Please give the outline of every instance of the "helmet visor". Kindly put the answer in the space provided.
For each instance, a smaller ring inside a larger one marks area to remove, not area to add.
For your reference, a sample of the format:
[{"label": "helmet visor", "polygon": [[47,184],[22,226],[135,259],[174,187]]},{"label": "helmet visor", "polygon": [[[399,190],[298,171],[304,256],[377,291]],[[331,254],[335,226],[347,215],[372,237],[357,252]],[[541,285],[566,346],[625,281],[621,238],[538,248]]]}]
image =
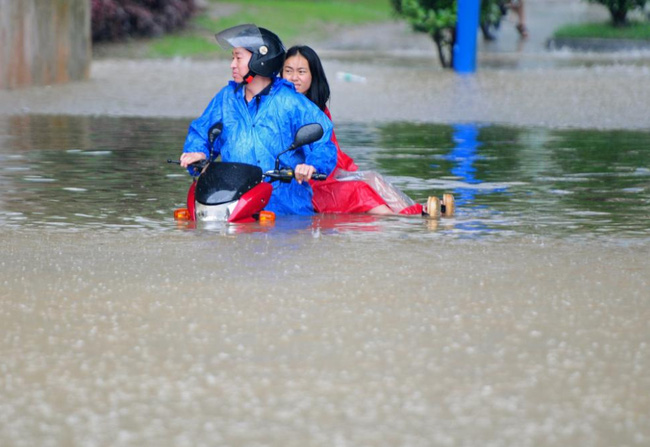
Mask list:
[{"label": "helmet visor", "polygon": [[243,24],[223,30],[215,35],[217,41],[222,48],[227,50],[233,48],[243,47],[252,52],[256,52],[264,43],[261,33],[258,27],[252,24]]}]

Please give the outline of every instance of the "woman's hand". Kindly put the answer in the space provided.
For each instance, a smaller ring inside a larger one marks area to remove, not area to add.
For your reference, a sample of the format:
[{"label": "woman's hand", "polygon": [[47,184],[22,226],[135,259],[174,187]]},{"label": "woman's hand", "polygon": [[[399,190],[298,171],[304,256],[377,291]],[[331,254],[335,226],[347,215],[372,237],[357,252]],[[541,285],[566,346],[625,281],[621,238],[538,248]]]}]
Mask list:
[{"label": "woman's hand", "polygon": [[295,167],[294,172],[294,177],[298,183],[302,183],[304,181],[309,180],[316,171],[315,167],[311,165],[304,164],[300,164]]},{"label": "woman's hand", "polygon": [[189,152],[183,153],[180,157],[180,165],[185,168],[186,168],[191,164],[205,159],[206,157],[204,153],[200,152]]}]

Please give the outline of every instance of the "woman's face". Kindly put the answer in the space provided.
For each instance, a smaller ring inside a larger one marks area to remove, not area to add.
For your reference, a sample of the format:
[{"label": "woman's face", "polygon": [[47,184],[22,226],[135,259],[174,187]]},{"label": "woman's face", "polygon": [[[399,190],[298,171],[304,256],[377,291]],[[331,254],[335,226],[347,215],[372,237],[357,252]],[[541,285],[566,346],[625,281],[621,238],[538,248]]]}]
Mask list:
[{"label": "woman's face", "polygon": [[252,56],[251,52],[241,47],[232,49],[232,60],[230,66],[232,73],[232,77],[235,82],[239,83],[243,82],[243,77],[247,75],[249,71],[248,64]]},{"label": "woman's face", "polygon": [[297,54],[286,59],[284,63],[282,77],[293,83],[297,92],[304,94],[309,90],[312,82],[312,75],[310,71],[308,62],[306,58],[299,54]]}]

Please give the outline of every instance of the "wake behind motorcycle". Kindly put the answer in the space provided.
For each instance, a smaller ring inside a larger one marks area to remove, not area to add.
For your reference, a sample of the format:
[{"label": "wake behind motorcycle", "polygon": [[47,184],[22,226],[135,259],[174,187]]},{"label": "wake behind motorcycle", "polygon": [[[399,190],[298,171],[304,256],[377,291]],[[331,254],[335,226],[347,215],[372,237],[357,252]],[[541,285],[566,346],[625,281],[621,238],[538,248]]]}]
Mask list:
[{"label": "wake behind motorcycle", "polygon": [[[280,167],[280,155],[319,140],[323,135],[323,128],[315,123],[305,125],[298,129],[290,146],[276,156],[274,169],[266,172],[257,166],[243,163],[231,162],[201,161],[191,165],[197,173],[188,191],[187,198],[187,208],[175,209],[174,216],[176,220],[241,223],[260,221],[271,221],[276,218],[273,212],[263,210],[269,202],[273,189],[271,183],[264,180],[290,182],[295,176],[292,168]],[[208,131],[208,138],[211,148],[222,130],[222,123],[217,123]],[[311,179],[322,180],[328,178],[326,174],[314,173]],[[170,163],[180,164],[180,161],[166,160]],[[212,160],[211,152],[208,160]]]}]

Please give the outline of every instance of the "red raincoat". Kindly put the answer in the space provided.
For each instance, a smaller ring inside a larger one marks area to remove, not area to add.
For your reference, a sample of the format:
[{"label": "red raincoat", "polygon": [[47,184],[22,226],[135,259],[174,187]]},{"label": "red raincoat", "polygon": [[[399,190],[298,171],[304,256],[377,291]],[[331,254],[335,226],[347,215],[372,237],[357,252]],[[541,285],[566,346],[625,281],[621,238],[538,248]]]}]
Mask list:
[{"label": "red raincoat", "polygon": [[[370,185],[360,180],[352,180],[340,181],[335,178],[337,171],[341,170],[348,171],[357,171],[358,167],[351,158],[341,150],[333,130],[331,140],[337,148],[337,165],[326,181],[310,181],[313,191],[312,203],[316,212],[321,213],[364,213],[374,208],[387,203]],[[416,204],[402,210],[393,210],[402,214],[422,214],[422,205]],[[325,107],[324,113],[332,120],[329,110]]]}]

